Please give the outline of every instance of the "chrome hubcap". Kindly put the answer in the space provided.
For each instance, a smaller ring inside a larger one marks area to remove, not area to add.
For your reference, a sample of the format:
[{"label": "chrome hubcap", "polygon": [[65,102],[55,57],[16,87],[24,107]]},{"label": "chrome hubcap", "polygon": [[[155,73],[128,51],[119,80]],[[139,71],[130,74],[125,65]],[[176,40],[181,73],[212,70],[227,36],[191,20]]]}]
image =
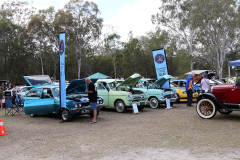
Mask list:
[{"label": "chrome hubcap", "polygon": [[62,113],[62,118],[63,120],[67,120],[68,118],[68,113],[65,109]]},{"label": "chrome hubcap", "polygon": [[119,112],[122,112],[124,109],[124,104],[121,102],[117,102],[116,107]]},{"label": "chrome hubcap", "polygon": [[156,99],[155,98],[150,100],[150,105],[152,108],[156,108],[158,105],[158,103]]}]

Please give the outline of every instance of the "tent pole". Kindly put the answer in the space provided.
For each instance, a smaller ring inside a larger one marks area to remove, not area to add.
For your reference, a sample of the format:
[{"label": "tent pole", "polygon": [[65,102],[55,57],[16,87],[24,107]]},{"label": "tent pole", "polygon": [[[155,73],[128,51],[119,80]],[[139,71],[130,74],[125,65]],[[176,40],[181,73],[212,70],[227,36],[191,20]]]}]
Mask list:
[{"label": "tent pole", "polygon": [[230,79],[230,66],[228,66],[228,71],[229,77]]}]

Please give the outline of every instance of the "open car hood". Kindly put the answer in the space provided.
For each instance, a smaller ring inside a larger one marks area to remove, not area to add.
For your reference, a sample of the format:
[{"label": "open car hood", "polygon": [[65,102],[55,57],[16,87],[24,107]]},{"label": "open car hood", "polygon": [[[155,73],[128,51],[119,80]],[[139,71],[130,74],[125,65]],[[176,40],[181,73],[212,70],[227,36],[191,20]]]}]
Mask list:
[{"label": "open car hood", "polygon": [[28,84],[29,85],[33,87],[35,87],[47,85],[52,85],[50,77],[47,75],[34,75],[32,76],[24,76],[24,77]]},{"label": "open car hood", "polygon": [[85,81],[85,79],[78,79],[71,81],[71,82],[68,86],[66,90],[66,94],[86,94],[85,91],[87,89],[87,85]]},{"label": "open car hood", "polygon": [[142,77],[141,75],[136,73],[137,74],[134,74],[118,85],[117,87],[122,86],[126,86],[131,87],[129,88],[135,87],[138,82]]},{"label": "open car hood", "polygon": [[[215,76],[215,73],[212,73],[212,72],[208,74],[207,75],[208,78],[206,79],[210,79],[208,80],[212,79],[213,76]],[[200,78],[195,84],[195,85],[201,83],[201,80],[204,78]]]},{"label": "open car hood", "polygon": [[164,76],[160,78],[160,79],[155,81],[152,85],[156,85],[161,87],[168,81],[172,78],[175,78],[170,75],[164,75]]}]

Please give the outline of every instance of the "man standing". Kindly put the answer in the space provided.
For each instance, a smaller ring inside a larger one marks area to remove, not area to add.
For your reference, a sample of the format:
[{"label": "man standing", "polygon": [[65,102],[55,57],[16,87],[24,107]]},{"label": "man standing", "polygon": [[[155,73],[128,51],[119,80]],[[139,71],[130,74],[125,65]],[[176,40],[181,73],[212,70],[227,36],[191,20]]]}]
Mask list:
[{"label": "man standing", "polygon": [[194,86],[194,82],[193,77],[194,79],[195,74],[193,71],[192,74],[187,77],[186,87],[187,95],[187,106],[193,106],[191,105],[193,97]]},{"label": "man standing", "polygon": [[54,78],[52,76],[51,79],[52,85],[55,85]]},{"label": "man standing", "polygon": [[95,86],[93,82],[92,83],[90,78],[86,78],[85,81],[88,86],[88,89],[85,90],[86,93],[88,93],[88,97],[90,102],[91,108],[93,111],[93,117],[92,121],[90,121],[91,124],[96,123],[97,123],[96,117],[97,117],[97,93]]}]

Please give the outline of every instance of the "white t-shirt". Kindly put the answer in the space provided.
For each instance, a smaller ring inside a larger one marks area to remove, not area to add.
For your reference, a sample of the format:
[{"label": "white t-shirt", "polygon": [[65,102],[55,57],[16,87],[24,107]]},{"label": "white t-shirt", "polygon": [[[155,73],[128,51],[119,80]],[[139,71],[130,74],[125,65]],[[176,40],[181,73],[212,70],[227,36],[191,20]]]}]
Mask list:
[{"label": "white t-shirt", "polygon": [[209,90],[209,86],[208,86],[210,83],[209,79],[202,79],[201,82],[202,86],[202,90]]}]

